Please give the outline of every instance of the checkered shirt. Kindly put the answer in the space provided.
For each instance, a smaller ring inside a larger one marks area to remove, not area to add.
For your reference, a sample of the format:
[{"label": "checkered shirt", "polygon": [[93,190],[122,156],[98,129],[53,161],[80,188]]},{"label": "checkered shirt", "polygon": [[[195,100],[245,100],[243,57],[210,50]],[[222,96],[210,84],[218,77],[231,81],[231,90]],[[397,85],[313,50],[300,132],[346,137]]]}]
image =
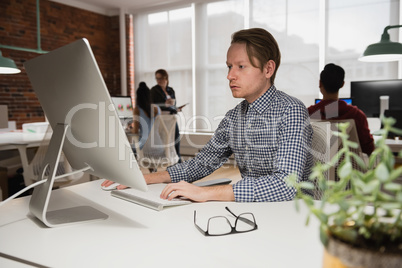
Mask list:
[{"label": "checkered shirt", "polygon": [[273,85],[268,91],[250,105],[246,100],[242,102],[233,109],[229,111],[219,125],[212,138],[195,158],[167,168],[173,183],[183,180],[193,182],[210,174],[224,164],[233,153],[243,179],[232,185],[236,202],[260,202],[293,200],[297,190],[286,186],[285,178],[295,172],[300,180],[307,180],[312,166],[311,149],[312,129],[310,125],[308,112],[304,104],[300,101],[278,90]]}]

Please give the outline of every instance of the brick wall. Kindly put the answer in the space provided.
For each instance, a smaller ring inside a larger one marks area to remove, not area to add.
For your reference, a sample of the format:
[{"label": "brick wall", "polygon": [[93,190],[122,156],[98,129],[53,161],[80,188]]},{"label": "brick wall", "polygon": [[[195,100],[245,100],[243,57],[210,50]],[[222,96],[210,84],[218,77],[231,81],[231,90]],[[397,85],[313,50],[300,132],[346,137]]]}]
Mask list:
[{"label": "brick wall", "polygon": [[127,56],[126,54],[127,60],[127,89],[128,93],[132,98],[133,104],[135,105],[136,90],[134,76],[135,78],[134,71],[135,71],[134,66],[134,33],[133,16],[131,15],[126,15],[126,40]]},{"label": "brick wall", "polygon": [[[84,10],[45,0],[40,0],[41,49],[46,51],[50,51],[84,37],[88,39],[106,84],[111,95],[120,95],[120,66],[119,37],[119,16],[106,16]],[[0,74],[0,104],[8,104],[9,120],[17,121],[17,127],[21,129],[22,123],[44,121],[44,114],[33,90],[23,66],[24,62],[41,54],[2,48],[1,51],[4,57],[12,58],[23,72],[19,74],[9,75]],[[4,45],[35,49],[37,49],[36,0],[0,0],[0,44]]]}]

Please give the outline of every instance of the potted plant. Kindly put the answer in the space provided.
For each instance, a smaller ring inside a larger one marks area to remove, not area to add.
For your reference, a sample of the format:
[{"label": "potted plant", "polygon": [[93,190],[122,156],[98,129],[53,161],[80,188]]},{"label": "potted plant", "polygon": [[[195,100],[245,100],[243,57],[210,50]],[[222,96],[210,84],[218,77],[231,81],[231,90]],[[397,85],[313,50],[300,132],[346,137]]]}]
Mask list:
[{"label": "potted plant", "polygon": [[[388,268],[395,267],[402,267],[402,184],[394,182],[402,173],[402,166],[395,169],[395,158],[393,153],[384,141],[390,131],[401,135],[402,131],[392,127],[395,121],[393,118],[383,118],[384,128],[377,133],[382,136],[376,143],[376,148],[370,156],[367,164],[356,154],[350,148],[355,148],[357,144],[348,140],[347,129],[349,123],[340,123],[338,127],[340,131],[333,134],[340,137],[343,147],[329,163],[316,163],[312,170],[309,182],[302,182],[296,183],[296,176],[290,176],[288,180],[289,185],[297,189],[296,208],[299,208],[298,200],[303,200],[310,212],[307,218],[307,225],[312,214],[320,221],[320,239],[325,247],[324,260],[324,267],[384,267]],[[338,169],[338,181],[328,181],[323,174],[333,165],[340,161]],[[322,192],[322,201],[316,201],[303,190],[317,190]],[[325,266],[331,258],[340,265]],[[366,171],[363,172],[353,168],[353,161]],[[397,156],[402,158],[402,151]]]}]

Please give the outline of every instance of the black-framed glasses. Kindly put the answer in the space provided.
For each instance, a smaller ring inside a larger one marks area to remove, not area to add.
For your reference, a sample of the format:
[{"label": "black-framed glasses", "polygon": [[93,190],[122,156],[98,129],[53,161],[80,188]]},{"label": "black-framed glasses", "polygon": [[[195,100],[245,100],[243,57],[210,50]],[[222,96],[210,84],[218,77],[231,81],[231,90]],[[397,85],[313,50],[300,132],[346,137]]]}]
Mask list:
[{"label": "black-framed glasses", "polygon": [[247,232],[255,230],[258,228],[255,219],[254,215],[251,213],[243,213],[238,216],[233,213],[228,207],[224,208],[236,218],[234,227],[230,222],[225,216],[217,216],[209,218],[207,226],[207,230],[205,232],[196,222],[196,211],[194,211],[194,225],[200,232],[206,236],[218,236],[239,233]]}]

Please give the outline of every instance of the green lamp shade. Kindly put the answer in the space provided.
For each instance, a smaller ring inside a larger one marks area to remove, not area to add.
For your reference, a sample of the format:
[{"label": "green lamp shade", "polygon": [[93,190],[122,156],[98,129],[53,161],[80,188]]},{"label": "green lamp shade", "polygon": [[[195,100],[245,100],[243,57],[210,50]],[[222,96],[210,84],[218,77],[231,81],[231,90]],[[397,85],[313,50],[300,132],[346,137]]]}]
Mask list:
[{"label": "green lamp shade", "polygon": [[393,61],[402,60],[402,44],[400,43],[388,41],[380,41],[382,42],[372,44],[368,46],[364,52],[362,57],[359,58],[360,61],[371,62],[386,62]]},{"label": "green lamp shade", "polygon": [[12,59],[6,58],[2,56],[1,51],[0,54],[0,74],[14,74],[22,72],[17,68],[17,67],[15,63]]}]

